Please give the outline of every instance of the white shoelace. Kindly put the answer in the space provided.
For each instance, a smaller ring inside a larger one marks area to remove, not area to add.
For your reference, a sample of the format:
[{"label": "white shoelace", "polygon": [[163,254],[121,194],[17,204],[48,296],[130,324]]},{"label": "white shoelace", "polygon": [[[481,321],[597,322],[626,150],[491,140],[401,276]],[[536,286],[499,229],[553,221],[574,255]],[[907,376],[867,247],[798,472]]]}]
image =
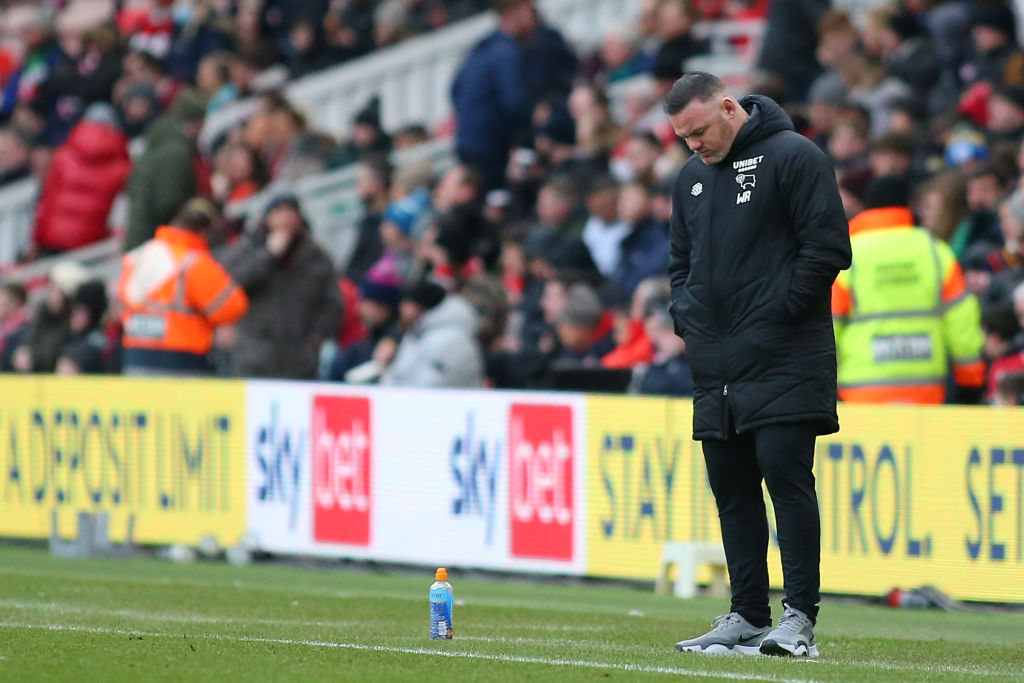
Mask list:
[{"label": "white shoelace", "polygon": [[810,622],[809,618],[797,611],[787,607],[783,616],[778,625],[778,628],[790,632],[797,634],[801,632]]},{"label": "white shoelace", "polygon": [[731,613],[719,616],[714,619],[711,623],[713,630],[721,630],[733,623],[739,623],[741,618],[737,613]]}]

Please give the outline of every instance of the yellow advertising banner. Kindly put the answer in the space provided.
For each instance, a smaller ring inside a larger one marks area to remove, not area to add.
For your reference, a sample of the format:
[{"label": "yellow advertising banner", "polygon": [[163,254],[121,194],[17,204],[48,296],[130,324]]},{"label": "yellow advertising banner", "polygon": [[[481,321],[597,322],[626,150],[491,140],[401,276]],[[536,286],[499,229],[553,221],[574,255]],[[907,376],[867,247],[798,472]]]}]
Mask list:
[{"label": "yellow advertising banner", "polygon": [[[891,406],[840,406],[841,433],[818,440],[815,469],[822,528],[822,590],[826,592],[880,595],[895,586],[910,587],[931,583],[959,599],[1024,603],[1024,409]],[[657,577],[662,545],[667,540],[720,540],[716,508],[706,478],[700,444],[691,440],[692,404],[683,400],[592,397],[588,399],[587,574],[649,580]],[[782,587],[782,578],[772,515],[769,569],[773,587]]]},{"label": "yellow advertising banner", "polygon": [[74,536],[79,511],[108,511],[112,541],[123,540],[130,517],[134,522],[134,541],[142,543],[194,543],[204,535],[213,535],[223,544],[236,544],[245,528],[244,386],[242,382],[164,379],[24,377],[4,376],[0,381],[0,536],[48,538],[54,510],[61,537]]}]

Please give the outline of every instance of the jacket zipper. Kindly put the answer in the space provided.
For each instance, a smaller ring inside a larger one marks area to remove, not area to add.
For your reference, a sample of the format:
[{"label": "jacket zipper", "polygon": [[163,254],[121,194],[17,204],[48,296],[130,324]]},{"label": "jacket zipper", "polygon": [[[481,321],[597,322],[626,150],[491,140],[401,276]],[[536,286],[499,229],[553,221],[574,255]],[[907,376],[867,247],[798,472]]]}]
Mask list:
[{"label": "jacket zipper", "polygon": [[[715,317],[720,336],[719,350],[720,358],[720,369],[722,378],[725,379],[724,343],[726,334],[721,315],[722,304],[719,303],[713,283],[714,279],[714,251],[712,243],[713,232],[711,228],[714,203],[714,192],[718,175],[713,171],[710,177],[709,195],[712,200],[708,208],[708,236],[709,268],[712,274],[709,280],[711,299],[715,308]],[[729,437],[728,394],[728,385],[726,381],[723,385],[722,397],[722,435],[725,440]]]}]

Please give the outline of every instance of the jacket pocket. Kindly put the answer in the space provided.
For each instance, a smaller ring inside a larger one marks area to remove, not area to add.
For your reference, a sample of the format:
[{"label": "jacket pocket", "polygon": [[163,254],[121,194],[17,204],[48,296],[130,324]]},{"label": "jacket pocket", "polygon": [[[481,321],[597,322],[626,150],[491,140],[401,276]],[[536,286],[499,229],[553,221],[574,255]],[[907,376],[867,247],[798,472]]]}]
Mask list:
[{"label": "jacket pocket", "polygon": [[793,265],[788,265],[784,270],[778,280],[781,284],[780,290],[775,297],[774,306],[772,306],[773,312],[777,315],[779,320],[791,321],[799,318],[799,312],[794,306],[792,302],[792,289]]},{"label": "jacket pocket", "polygon": [[674,333],[681,338],[685,338],[686,330],[683,324],[682,324],[678,310],[677,302],[674,299],[670,304],[669,311],[672,318]]},{"label": "jacket pocket", "polygon": [[679,292],[673,294],[670,310],[674,325],[674,330],[677,336],[685,338],[687,333],[693,329],[695,320],[694,315],[696,311],[695,309],[702,305],[693,297],[689,287],[683,287]]}]

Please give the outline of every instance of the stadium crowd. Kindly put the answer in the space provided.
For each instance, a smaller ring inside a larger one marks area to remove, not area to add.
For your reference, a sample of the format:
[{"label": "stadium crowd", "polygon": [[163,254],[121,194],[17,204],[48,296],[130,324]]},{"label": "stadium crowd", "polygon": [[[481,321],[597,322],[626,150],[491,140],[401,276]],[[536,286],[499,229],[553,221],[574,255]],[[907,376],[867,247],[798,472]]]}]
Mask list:
[{"label": "stadium crowd", "polygon": [[[950,246],[968,294],[979,301],[981,314],[957,324],[973,327],[988,366],[983,377],[949,393],[949,401],[1020,404],[1024,393],[1024,151],[1024,62],[1011,9],[1000,2],[968,1],[836,4],[751,0],[647,0],[634,25],[610,30],[592,54],[578,54],[527,0],[466,1],[392,0],[191,2],[75,0],[69,3],[13,4],[3,15],[4,36],[17,33],[23,49],[0,55],[6,123],[0,130],[0,180],[36,175],[42,187],[33,242],[24,258],[64,252],[104,238],[113,198],[124,188],[129,202],[122,281],[101,283],[71,260],[58,264],[46,299],[29,312],[25,288],[8,282],[0,290],[0,364],[15,372],[170,372],[321,379],[403,385],[580,388],[688,395],[693,384],[683,342],[674,334],[666,274],[673,180],[690,153],[672,131],[661,102],[689,59],[710,49],[692,30],[698,19],[765,19],[767,28],[752,88],[781,102],[798,128],[832,158],[848,218],[892,206],[912,210],[916,224]],[[467,55],[451,86],[457,162],[438,175],[430,165],[392,166],[392,153],[446,133],[420,126],[384,131],[378,101],[366,102],[345,141],[320,133],[279,92],[281,74],[292,79],[486,8],[494,8],[499,26]],[[224,217],[224,205],[316,173],[356,163],[363,216],[353,253],[339,272],[313,237],[299,200],[284,194],[274,199],[255,233]],[[206,113],[249,94],[260,100],[254,114],[202,152],[195,142]],[[619,84],[647,83],[625,95]]]}]

